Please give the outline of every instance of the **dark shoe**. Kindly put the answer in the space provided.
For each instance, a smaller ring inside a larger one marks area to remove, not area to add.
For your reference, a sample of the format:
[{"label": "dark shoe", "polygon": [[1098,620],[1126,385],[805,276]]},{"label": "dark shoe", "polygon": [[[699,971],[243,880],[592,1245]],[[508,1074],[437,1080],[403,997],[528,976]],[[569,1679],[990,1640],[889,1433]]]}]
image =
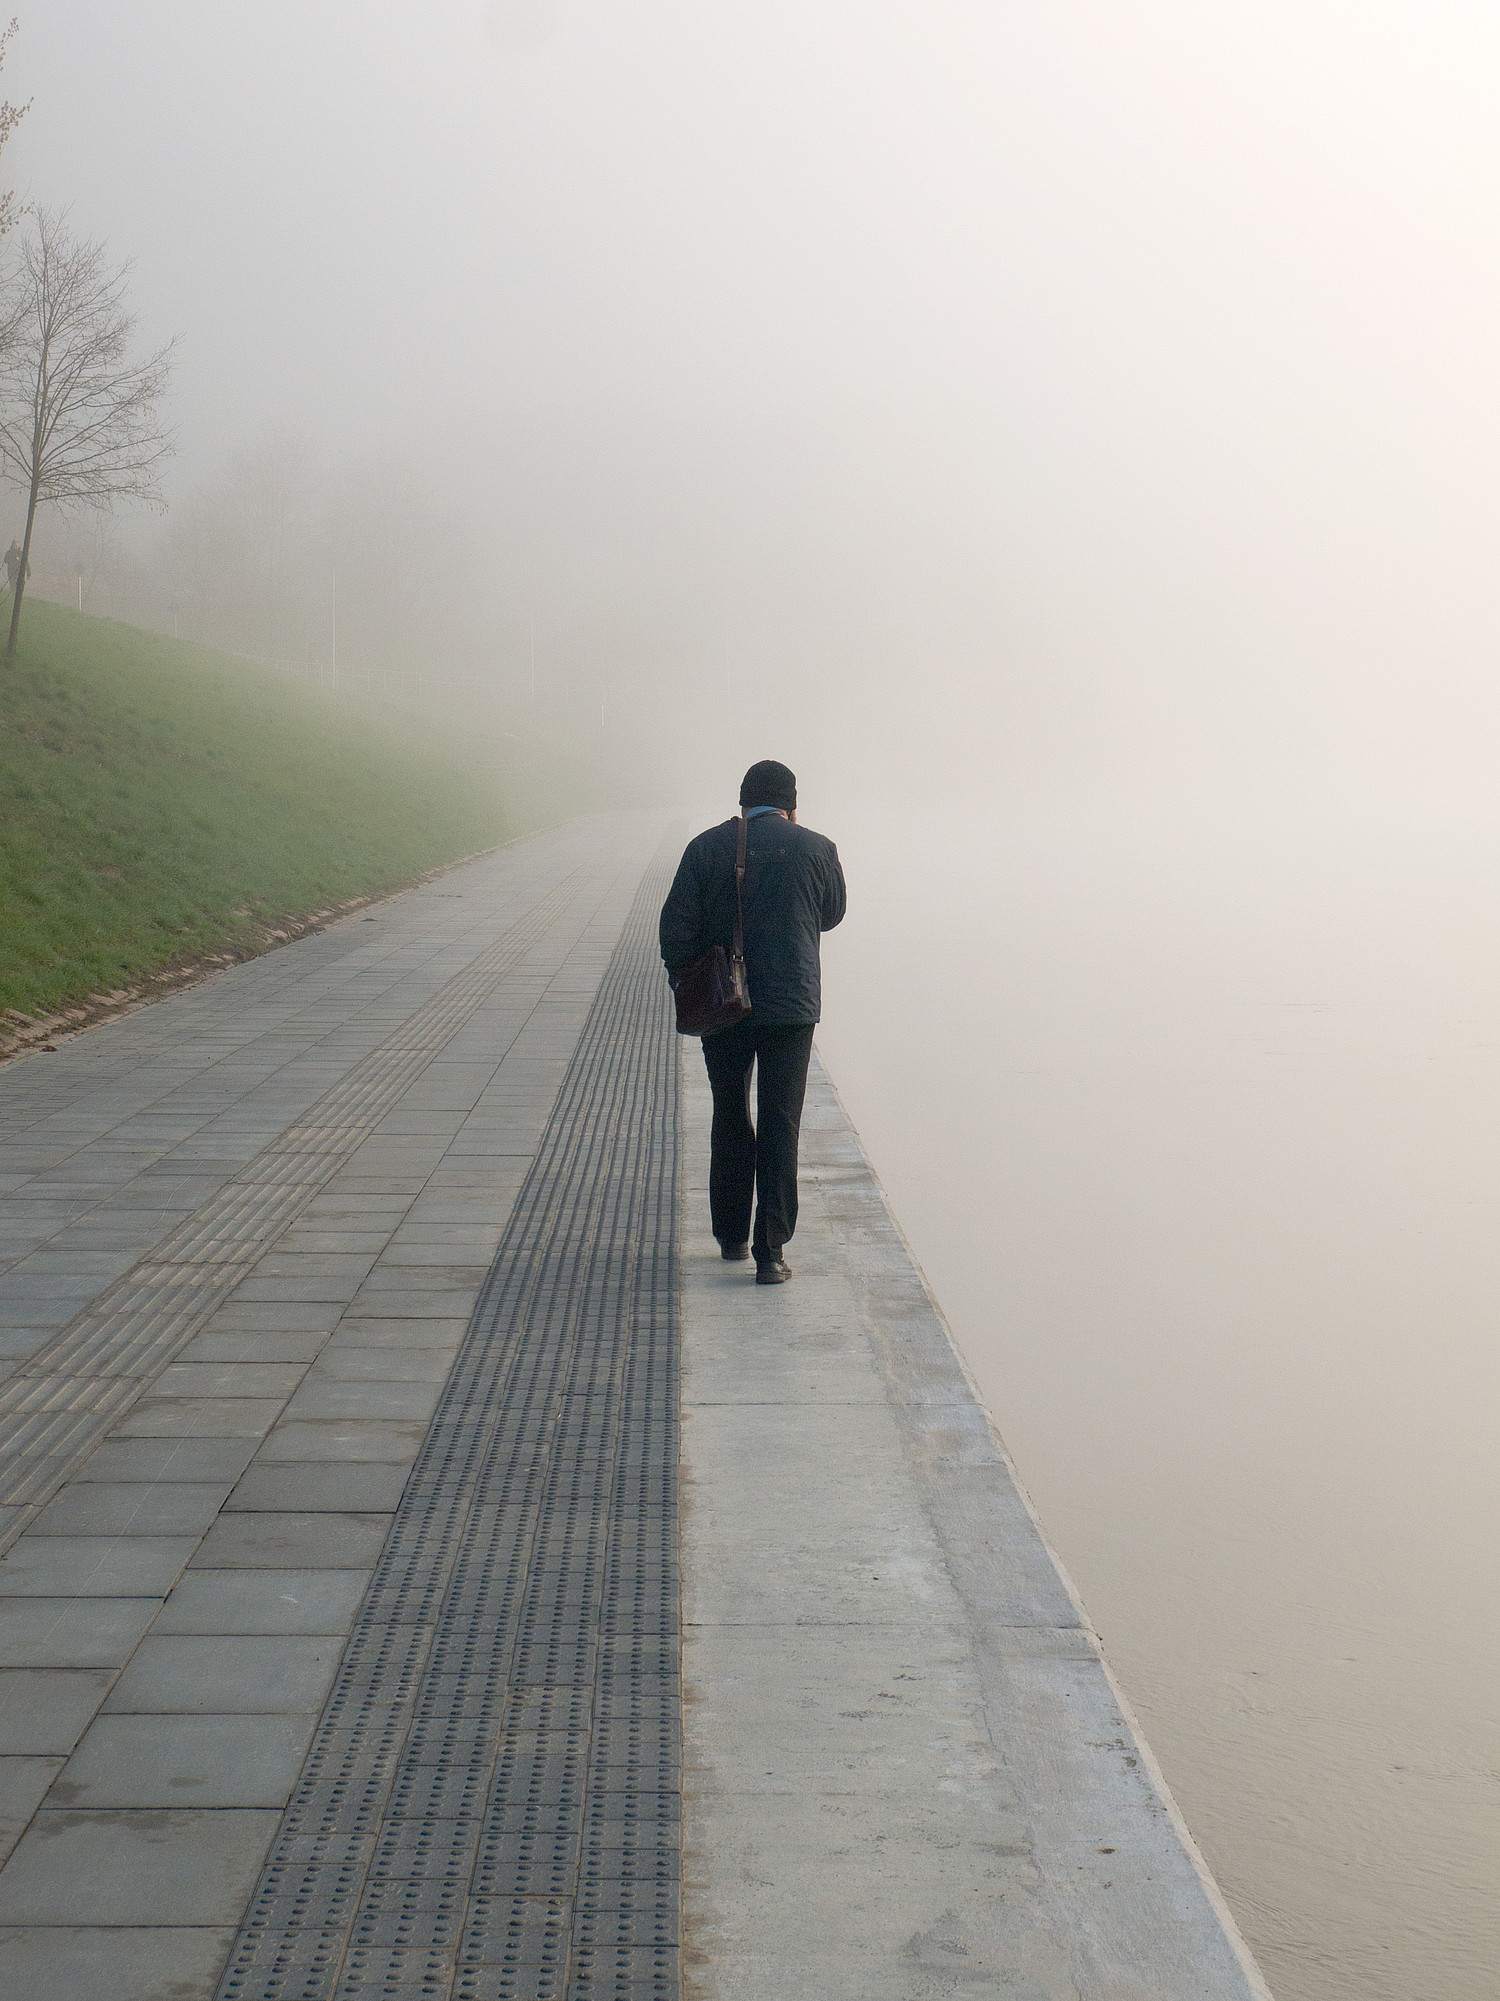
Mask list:
[{"label": "dark shoe", "polygon": [[735,1243],[722,1239],[718,1239],[722,1258],[726,1261],[746,1261],[750,1255],[750,1247],[748,1241]]},{"label": "dark shoe", "polygon": [[788,1267],[778,1251],[765,1258],[757,1259],[756,1284],[771,1285],[785,1283],[791,1275]]}]

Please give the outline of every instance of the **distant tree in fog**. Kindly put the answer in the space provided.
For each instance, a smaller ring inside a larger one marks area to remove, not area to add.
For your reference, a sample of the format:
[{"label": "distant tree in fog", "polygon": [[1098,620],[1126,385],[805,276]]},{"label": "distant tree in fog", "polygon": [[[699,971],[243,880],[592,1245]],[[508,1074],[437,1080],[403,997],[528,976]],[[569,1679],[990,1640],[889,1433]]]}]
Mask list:
[{"label": "distant tree in fog", "polygon": [[327,568],[318,531],[319,500],[312,447],[306,438],[290,430],[270,430],[236,456],[219,476],[196,486],[174,510],[158,560],[171,578],[172,596],[193,606],[192,629],[195,638],[280,666],[300,666],[309,646],[308,632],[328,600]]},{"label": "distant tree in fog", "polygon": [[464,648],[455,628],[483,570],[468,547],[468,536],[457,510],[443,504],[433,483],[403,460],[387,457],[347,466],[328,487],[324,527],[330,560],[338,574],[341,657],[366,676],[372,686],[389,687],[414,668],[430,672],[437,659],[450,668]]},{"label": "distant tree in fog", "polygon": [[102,245],[74,238],[63,214],[39,209],[24,240],[10,304],[8,341],[0,355],[0,466],[27,494],[21,565],[13,598],[6,657],[16,652],[26,575],[38,506],[111,508],[120,499],[161,507],[160,469],[174,447],[158,411],[167,388],[175,341],[138,360],[133,358],[137,321],[127,304],[128,265],[110,267]]},{"label": "distant tree in fog", "polygon": [[130,569],[119,515],[96,509],[82,509],[67,513],[39,508],[33,544],[28,597],[46,596],[57,602],[78,604],[86,610],[96,597],[117,594]]},{"label": "distant tree in fog", "polygon": [[191,606],[183,627],[191,636],[282,668],[326,678],[332,657],[335,583],[340,687],[372,696],[408,685],[417,677],[452,672],[487,650],[465,630],[484,571],[457,510],[442,503],[434,486],[401,459],[384,458],[331,467],[298,432],[272,429],[178,501],[150,563],[157,598]]}]

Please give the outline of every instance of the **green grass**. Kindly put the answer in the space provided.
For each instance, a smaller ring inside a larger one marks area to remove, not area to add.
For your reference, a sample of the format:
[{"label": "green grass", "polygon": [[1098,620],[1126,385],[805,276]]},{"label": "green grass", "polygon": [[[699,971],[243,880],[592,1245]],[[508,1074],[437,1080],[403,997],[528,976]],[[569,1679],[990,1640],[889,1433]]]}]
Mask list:
[{"label": "green grass", "polygon": [[393,886],[417,873],[499,842],[513,832],[496,775],[462,763],[417,732],[210,649],[28,600],[19,659],[0,663],[0,1006],[42,1014],[194,955],[263,945],[266,926]]}]

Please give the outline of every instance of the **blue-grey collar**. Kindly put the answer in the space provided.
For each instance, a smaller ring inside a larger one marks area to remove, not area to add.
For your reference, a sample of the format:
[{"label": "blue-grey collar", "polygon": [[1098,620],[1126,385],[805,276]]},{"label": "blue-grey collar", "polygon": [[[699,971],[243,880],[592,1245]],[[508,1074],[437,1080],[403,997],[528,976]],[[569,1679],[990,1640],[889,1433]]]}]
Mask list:
[{"label": "blue-grey collar", "polygon": [[747,820],[768,813],[781,813],[787,810],[770,805],[761,805],[747,809],[743,809],[742,816]]}]

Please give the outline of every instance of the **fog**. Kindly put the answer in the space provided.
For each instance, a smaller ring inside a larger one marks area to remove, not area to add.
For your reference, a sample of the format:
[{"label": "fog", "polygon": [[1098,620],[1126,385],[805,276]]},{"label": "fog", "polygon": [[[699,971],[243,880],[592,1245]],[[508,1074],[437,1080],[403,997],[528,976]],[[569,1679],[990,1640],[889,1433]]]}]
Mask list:
[{"label": "fog", "polygon": [[[1474,727],[1492,728],[1496,272],[1495,26],[1473,8],[1048,9],[763,6],[743,21],[693,7],[505,4],[228,9],[60,4],[26,20],[13,57],[14,94],[38,99],[7,159],[17,178],[138,259],[137,292],[153,332],[181,330],[179,497],[272,429],[305,434],[331,466],[407,462],[463,521],[473,654],[514,670],[527,576],[551,570],[566,614],[584,583],[646,649],[712,663],[804,713],[806,750],[844,789],[892,770],[941,788],[1015,765],[1125,759],[1132,774],[1243,759],[1485,775]],[[381,554],[401,560],[402,512],[393,507]]]},{"label": "fog", "polygon": [[1494,1558],[1494,1237],[1500,694],[1500,263],[1500,24],[1473,4],[856,5],[739,9],[561,0],[210,8],[180,0],[56,0],[22,19],[5,92],[35,99],[0,175],[130,256],[146,331],[185,336],[173,408],[180,444],[165,522],[48,524],[56,583],[88,560],[91,608],[182,629],[319,676],[336,653],[343,688],[567,746],[604,802],[669,801],[717,817],[751,759],[774,754],[800,772],[805,819],[841,841],[852,915],[830,947],[825,1056],[1212,1863],[1283,2001],[1462,2001],[1494,1992]]}]

